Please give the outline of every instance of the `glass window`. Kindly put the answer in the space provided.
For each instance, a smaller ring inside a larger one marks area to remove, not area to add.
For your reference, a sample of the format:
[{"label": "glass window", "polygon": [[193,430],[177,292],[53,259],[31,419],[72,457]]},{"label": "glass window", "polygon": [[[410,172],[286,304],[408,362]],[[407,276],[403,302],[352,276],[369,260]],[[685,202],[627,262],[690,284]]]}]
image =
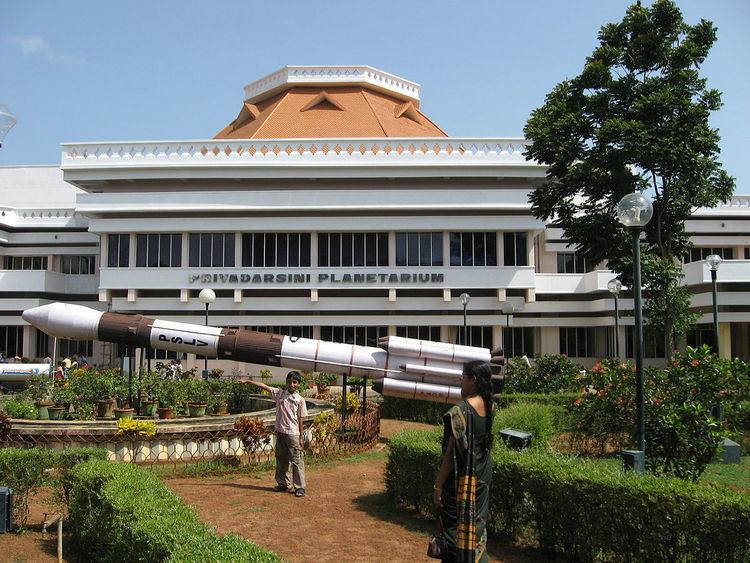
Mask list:
[{"label": "glass window", "polygon": [[535,337],[536,329],[533,327],[511,327],[503,329],[503,346],[505,357],[508,358],[525,355],[530,358],[535,356]]},{"label": "glass window", "polygon": [[732,247],[693,247],[688,254],[684,255],[684,262],[687,263],[705,260],[709,256],[715,254],[720,256],[724,260],[729,260],[733,259],[733,251]]},{"label": "glass window", "polygon": [[234,267],[235,263],[234,256],[234,233],[189,233],[189,267]]},{"label": "glass window", "polygon": [[75,353],[82,354],[90,359],[93,353],[93,341],[78,341],[74,340],[58,339],[58,353],[57,357],[59,362],[63,358],[72,356]]},{"label": "glass window", "polygon": [[136,234],[136,267],[162,268],[177,267],[181,267],[182,240],[180,234],[176,233],[168,233],[164,234]]},{"label": "glass window", "polygon": [[396,329],[396,335],[400,337],[437,342],[440,342],[440,326],[398,326]]},{"label": "glass window", "polygon": [[373,347],[377,347],[378,339],[387,335],[387,327],[383,326],[351,327],[337,326],[321,326],[321,340],[326,341]]},{"label": "glass window", "polygon": [[[496,234],[493,232],[450,232],[449,237],[451,266],[497,266]],[[442,247],[440,251],[442,255]]]},{"label": "glass window", "polygon": [[557,273],[585,273],[591,271],[592,269],[588,267],[585,257],[578,252],[574,253],[557,253]]},{"label": "glass window", "polygon": [[6,256],[4,259],[4,269],[9,270],[47,270],[48,259],[47,256]]},{"label": "glass window", "polygon": [[254,326],[252,327],[247,327],[251,330],[258,332],[277,334],[282,335],[299,338],[305,338],[312,339],[312,326]]},{"label": "glass window", "polygon": [[63,255],[61,259],[61,272],[64,274],[76,274],[93,275],[95,272],[95,256],[77,256]]},{"label": "glass window", "polygon": [[459,344],[490,349],[493,347],[492,330],[492,326],[467,326],[467,336],[468,342],[464,342],[464,335],[463,326],[459,326],[457,329],[457,334],[456,343]]},{"label": "glass window", "polygon": [[129,266],[129,244],[130,238],[129,234],[110,234],[108,237],[108,258],[107,263],[108,267],[115,268],[120,267],[125,268]]},{"label": "glass window", "polygon": [[388,265],[387,233],[319,233],[318,238],[318,266],[323,267],[384,266]]},{"label": "glass window", "polygon": [[243,233],[242,238],[242,265],[257,267],[310,267],[310,233]]},{"label": "glass window", "polygon": [[[663,333],[658,333],[650,328],[647,324],[644,327],[644,347],[643,354],[644,358],[666,358],[666,345],[665,338]],[[630,358],[634,357],[634,326],[626,326],[626,357]]]},{"label": "glass window", "polygon": [[22,356],[23,350],[23,327],[19,326],[0,326],[0,352],[3,352],[4,356],[11,359],[16,356]]},{"label": "glass window", "polygon": [[442,266],[442,233],[438,232],[396,232],[396,266]]},{"label": "glass window", "polygon": [[507,232],[503,234],[504,244],[504,266],[528,266],[527,243],[527,232]]},{"label": "glass window", "polygon": [[579,358],[596,357],[595,346],[595,335],[593,327],[559,327],[559,333],[560,353],[571,357]]}]

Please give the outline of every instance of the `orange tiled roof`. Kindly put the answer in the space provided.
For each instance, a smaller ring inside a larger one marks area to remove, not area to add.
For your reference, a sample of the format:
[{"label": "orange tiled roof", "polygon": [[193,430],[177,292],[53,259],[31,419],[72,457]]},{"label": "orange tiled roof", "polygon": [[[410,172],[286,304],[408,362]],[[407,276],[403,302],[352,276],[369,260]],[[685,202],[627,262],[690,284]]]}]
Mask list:
[{"label": "orange tiled roof", "polygon": [[324,87],[293,87],[283,92],[254,104],[245,102],[237,118],[218,133],[214,138],[341,138],[364,137],[447,137],[446,133],[421,112],[416,101],[407,101],[361,86],[328,86]]}]

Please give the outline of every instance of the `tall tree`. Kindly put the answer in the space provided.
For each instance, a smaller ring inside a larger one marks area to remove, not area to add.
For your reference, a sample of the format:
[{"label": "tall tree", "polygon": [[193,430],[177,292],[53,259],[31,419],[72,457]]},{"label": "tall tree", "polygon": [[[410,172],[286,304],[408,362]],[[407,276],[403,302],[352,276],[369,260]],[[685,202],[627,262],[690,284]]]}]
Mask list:
[{"label": "tall tree", "polygon": [[646,312],[649,325],[665,332],[670,350],[673,345],[672,334],[684,334],[694,321],[689,312],[689,291],[680,284],[682,273],[678,263],[691,247],[683,225],[696,207],[712,207],[732,196],[734,181],[719,163],[719,133],[709,125],[710,114],[722,107],[720,91],[709,89],[698,71],[716,39],[716,29],[711,22],[703,20],[693,26],[686,24],[678,7],[670,0],[656,0],[650,8],[637,3],[629,7],[622,22],[606,24],[599,32],[599,45],[588,58],[580,75],[559,83],[547,96],[543,106],[534,110],[525,127],[525,137],[532,142],[525,155],[549,166],[546,182],[531,194],[532,212],[541,220],[553,220],[592,264],[608,260],[609,267],[620,275],[626,284],[632,280],[632,240],[616,218],[616,207],[621,197],[636,190],[649,193],[653,200],[654,216],[646,227],[643,248],[643,277],[647,292]]}]

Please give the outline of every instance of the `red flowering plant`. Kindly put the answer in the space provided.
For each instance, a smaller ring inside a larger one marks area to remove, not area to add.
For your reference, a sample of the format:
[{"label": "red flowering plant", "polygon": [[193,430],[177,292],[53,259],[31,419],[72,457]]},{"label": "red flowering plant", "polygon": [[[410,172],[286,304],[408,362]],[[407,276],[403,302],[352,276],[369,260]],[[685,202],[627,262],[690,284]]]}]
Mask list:
[{"label": "red flowering plant", "polygon": [[716,416],[715,408],[727,394],[728,372],[728,363],[711,354],[707,345],[696,349],[688,347],[684,353],[677,353],[667,370],[649,370],[645,388],[646,402],[646,451],[647,469],[653,473],[676,476],[684,479],[697,480],[715,454],[723,432],[722,422]]},{"label": "red flowering plant", "polygon": [[581,395],[569,406],[574,430],[573,443],[575,449],[594,455],[602,455],[608,451],[622,448],[634,423],[635,403],[635,367],[630,363],[624,363],[615,359],[603,359],[589,370],[579,373],[575,379]]},{"label": "red flowering plant", "polygon": [[263,421],[258,418],[252,418],[243,416],[235,420],[234,429],[239,436],[247,453],[252,455],[260,452],[270,443],[271,437]]}]

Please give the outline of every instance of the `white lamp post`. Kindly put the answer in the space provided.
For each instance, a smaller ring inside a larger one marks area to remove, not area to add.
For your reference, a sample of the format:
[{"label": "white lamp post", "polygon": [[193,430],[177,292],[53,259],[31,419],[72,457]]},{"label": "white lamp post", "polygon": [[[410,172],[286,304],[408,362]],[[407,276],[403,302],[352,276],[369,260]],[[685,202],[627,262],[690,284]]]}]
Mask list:
[{"label": "white lamp post", "polygon": [[5,137],[9,131],[17,122],[16,118],[4,104],[0,104],[0,146],[1,148]]},{"label": "white lamp post", "polygon": [[613,295],[614,299],[615,321],[615,334],[614,338],[615,348],[615,355],[618,360],[620,356],[619,345],[619,312],[618,299],[619,293],[622,289],[622,283],[618,278],[614,278],[608,282],[607,287],[609,292]]},{"label": "white lamp post", "polygon": [[640,242],[640,235],[643,228],[650,220],[653,214],[653,208],[649,199],[639,192],[635,192],[624,196],[618,204],[617,213],[619,222],[631,230],[633,251],[633,285],[635,324],[634,328],[636,375],[636,426],[635,431],[637,450],[628,454],[632,456],[632,467],[638,472],[645,471],[645,407],[643,365],[643,331],[641,285]]},{"label": "white lamp post", "polygon": [[513,303],[509,301],[507,301],[502,304],[501,309],[502,313],[506,316],[506,325],[507,339],[506,341],[509,345],[510,350],[505,350],[505,354],[506,358],[511,357],[513,353],[514,349],[514,342],[511,342],[512,336],[509,329],[510,329],[511,317],[515,310]]},{"label": "white lamp post", "polygon": [[467,306],[471,300],[471,296],[465,292],[460,294],[459,298],[463,307],[463,343],[466,347],[470,344],[468,342],[467,323]]},{"label": "white lamp post", "polygon": [[[200,291],[199,296],[200,301],[205,304],[205,325],[208,326],[208,315],[209,305],[216,301],[216,295],[214,291],[209,288],[205,288]],[[206,355],[204,358],[204,363],[203,378],[206,379],[208,378],[208,358]]]}]

